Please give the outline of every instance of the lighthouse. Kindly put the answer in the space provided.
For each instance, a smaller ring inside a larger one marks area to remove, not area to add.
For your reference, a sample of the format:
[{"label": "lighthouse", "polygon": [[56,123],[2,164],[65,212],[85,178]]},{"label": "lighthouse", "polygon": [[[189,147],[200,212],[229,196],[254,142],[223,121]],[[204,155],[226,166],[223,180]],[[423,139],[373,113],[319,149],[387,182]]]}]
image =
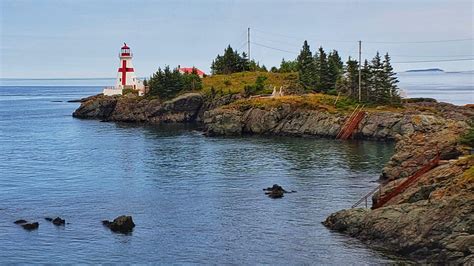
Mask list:
[{"label": "lighthouse", "polygon": [[127,89],[137,91],[140,96],[144,95],[145,89],[143,82],[136,77],[135,71],[132,63],[132,59],[133,55],[129,46],[125,42],[120,51],[119,56],[120,61],[116,81],[114,87],[109,87],[104,89],[103,94],[108,96],[117,95],[122,95],[124,90]]}]

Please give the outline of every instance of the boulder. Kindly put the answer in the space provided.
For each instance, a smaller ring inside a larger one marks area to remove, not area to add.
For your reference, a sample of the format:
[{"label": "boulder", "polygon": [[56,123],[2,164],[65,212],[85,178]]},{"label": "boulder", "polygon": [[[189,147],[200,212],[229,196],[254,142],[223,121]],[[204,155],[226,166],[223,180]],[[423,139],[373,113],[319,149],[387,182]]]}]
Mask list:
[{"label": "boulder", "polygon": [[284,193],[291,193],[296,191],[290,191],[292,192],[287,191],[277,184],[275,184],[273,186],[262,190],[266,191],[265,194],[267,195],[271,198],[282,198],[284,195]]},{"label": "boulder", "polygon": [[39,225],[39,223],[38,222],[35,222],[31,223],[25,223],[20,225],[24,228],[24,229],[29,231],[38,229]]},{"label": "boulder", "polygon": [[123,215],[116,218],[111,222],[107,220],[102,221],[103,225],[108,227],[109,228],[114,232],[127,233],[132,232],[135,225],[133,221],[132,216],[127,216]]},{"label": "boulder", "polygon": [[27,223],[27,221],[23,219],[18,219],[20,220],[17,220],[13,223],[18,224],[23,224]]}]

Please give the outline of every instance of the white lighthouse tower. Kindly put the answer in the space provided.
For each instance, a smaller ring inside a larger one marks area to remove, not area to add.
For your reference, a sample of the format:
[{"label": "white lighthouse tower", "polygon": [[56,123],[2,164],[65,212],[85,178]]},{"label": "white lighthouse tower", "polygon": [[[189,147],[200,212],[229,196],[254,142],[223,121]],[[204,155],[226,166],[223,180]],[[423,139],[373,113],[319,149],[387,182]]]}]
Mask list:
[{"label": "white lighthouse tower", "polygon": [[133,54],[131,53],[130,46],[129,48],[125,42],[119,54],[120,63],[116,80],[116,83],[114,87],[104,88],[103,94],[108,96],[115,95],[122,95],[124,89],[129,89],[138,91],[139,96],[144,95],[145,89],[142,81],[137,78],[133,67],[132,60]]}]

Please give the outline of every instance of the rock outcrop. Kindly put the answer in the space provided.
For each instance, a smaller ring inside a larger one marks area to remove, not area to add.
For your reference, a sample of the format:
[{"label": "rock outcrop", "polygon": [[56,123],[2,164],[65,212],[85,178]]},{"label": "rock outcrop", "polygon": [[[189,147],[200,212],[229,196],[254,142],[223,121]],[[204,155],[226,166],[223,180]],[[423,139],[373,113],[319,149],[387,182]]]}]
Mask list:
[{"label": "rock outcrop", "polygon": [[186,93],[168,101],[162,102],[157,99],[151,99],[133,96],[126,96],[122,97],[114,96],[115,97],[99,95],[87,99],[81,103],[81,106],[73,113],[73,117],[87,119],[98,119],[106,121],[124,122],[143,123],[141,122],[156,123],[190,122],[194,122],[203,104],[204,100],[203,96],[199,93]]},{"label": "rock outcrop", "polygon": [[112,230],[113,232],[128,233],[132,232],[135,225],[131,216],[130,216],[123,215],[116,218],[111,222],[107,220],[102,221],[103,225],[106,226]]},{"label": "rock outcrop", "polygon": [[327,227],[360,239],[367,243],[392,252],[412,258],[421,262],[444,264],[449,263],[472,265],[474,261],[474,157],[471,156],[440,165],[422,176],[415,185],[411,186],[404,192],[393,199],[385,206],[374,210],[362,209],[350,209],[337,212],[329,216],[324,223]]}]

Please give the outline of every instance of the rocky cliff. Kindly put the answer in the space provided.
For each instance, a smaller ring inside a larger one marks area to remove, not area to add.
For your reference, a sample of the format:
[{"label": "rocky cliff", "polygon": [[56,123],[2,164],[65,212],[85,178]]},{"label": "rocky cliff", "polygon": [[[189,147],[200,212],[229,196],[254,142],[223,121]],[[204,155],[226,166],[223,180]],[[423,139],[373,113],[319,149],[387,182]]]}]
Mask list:
[{"label": "rocky cliff", "polygon": [[360,239],[370,245],[426,263],[447,264],[446,263],[472,265],[474,261],[474,156],[450,161],[437,167],[424,175],[404,192],[393,199],[386,206],[373,210],[357,208],[339,211],[329,216],[324,223],[327,227]]},{"label": "rocky cliff", "polygon": [[157,99],[151,99],[133,96],[114,96],[114,97],[99,95],[87,98],[82,102],[80,107],[74,111],[73,116],[77,118],[90,119],[100,119],[105,121],[126,122],[143,123],[141,122],[160,123],[194,122],[196,119],[204,103],[204,97],[199,93],[187,93],[168,101],[162,102]]}]

